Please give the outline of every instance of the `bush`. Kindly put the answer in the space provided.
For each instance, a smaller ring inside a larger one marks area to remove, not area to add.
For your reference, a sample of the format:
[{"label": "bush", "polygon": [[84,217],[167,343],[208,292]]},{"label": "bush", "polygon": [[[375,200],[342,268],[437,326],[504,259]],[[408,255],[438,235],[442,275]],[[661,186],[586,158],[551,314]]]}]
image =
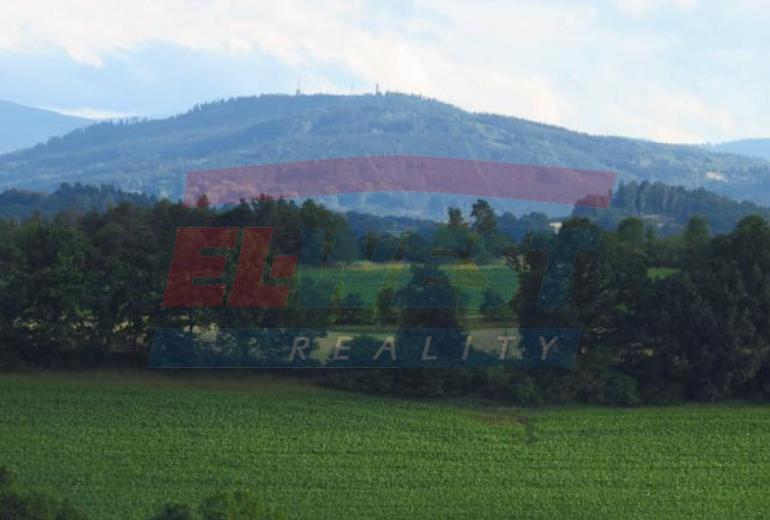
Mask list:
[{"label": "bush", "polygon": [[655,379],[648,381],[643,381],[640,385],[640,393],[642,402],[649,404],[674,404],[683,402],[685,399],[684,385],[678,382],[661,379]]},{"label": "bush", "polygon": [[272,510],[256,497],[248,492],[236,491],[220,493],[205,499],[198,508],[197,515],[189,506],[171,503],[166,504],[157,512],[149,520],[281,520],[287,518],[282,514]]},{"label": "bush", "polygon": [[539,390],[533,379],[522,371],[503,368],[491,368],[484,371],[484,381],[481,393],[484,397],[508,402],[520,405],[539,405],[542,401]]},{"label": "bush", "polygon": [[510,400],[518,405],[533,406],[538,405],[542,403],[542,398],[539,389],[532,378],[522,373],[518,373],[511,379],[510,388],[508,394]]},{"label": "bush", "polygon": [[640,404],[641,400],[638,383],[635,379],[625,374],[619,373],[610,373],[602,382],[603,384],[598,396],[598,402],[605,404],[624,406],[632,406]]},{"label": "bush", "polygon": [[394,377],[393,370],[388,369],[372,370],[358,370],[352,369],[350,370],[336,371],[328,373],[320,382],[326,386],[349,391],[388,395],[393,393]]},{"label": "bush", "polygon": [[482,377],[482,381],[481,392],[482,396],[490,399],[503,400],[507,394],[510,376],[505,369],[496,367],[485,370]]},{"label": "bush", "polygon": [[3,495],[0,499],[0,519],[5,520],[84,520],[88,517],[83,513],[66,503],[59,502],[43,494],[10,492]]},{"label": "bush", "polygon": [[236,491],[215,495],[205,500],[201,505],[199,509],[202,520],[276,520],[284,517],[270,510],[258,499],[254,496],[245,492]]},{"label": "bush", "polygon": [[483,292],[483,298],[479,309],[482,315],[485,320],[501,320],[510,317],[510,307],[506,305],[506,301],[497,291],[490,287]]},{"label": "bush", "polygon": [[160,511],[151,517],[151,520],[195,520],[195,517],[191,509],[187,506],[178,504],[168,503],[163,506]]},{"label": "bush", "polygon": [[580,385],[576,371],[570,369],[555,368],[539,370],[534,372],[536,379],[540,397],[545,402],[551,404],[568,404],[578,401],[578,394]]},{"label": "bush", "polygon": [[15,483],[15,475],[10,469],[0,465],[0,492],[13,487]]},{"label": "bush", "polygon": [[0,520],[84,520],[86,516],[67,503],[40,493],[21,492],[16,487],[13,472],[7,468],[0,466]]}]

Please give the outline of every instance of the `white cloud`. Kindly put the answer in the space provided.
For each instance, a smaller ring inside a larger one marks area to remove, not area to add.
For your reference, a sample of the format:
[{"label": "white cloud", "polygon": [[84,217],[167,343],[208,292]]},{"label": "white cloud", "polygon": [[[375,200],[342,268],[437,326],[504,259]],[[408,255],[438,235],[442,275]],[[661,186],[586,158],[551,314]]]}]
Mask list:
[{"label": "white cloud", "polygon": [[689,12],[695,10],[697,4],[697,0],[612,0],[612,3],[620,10],[628,14],[636,16],[640,16],[664,9],[672,9],[680,11]]},{"label": "white cloud", "polygon": [[[720,140],[746,128],[770,133],[770,123],[756,122],[756,108],[769,84],[761,67],[744,67],[737,76],[733,61],[711,58],[720,54],[702,44],[712,41],[696,31],[690,40],[685,33],[641,24],[633,18],[663,11],[687,13],[709,7],[694,0],[613,0],[609,3],[568,1],[420,0],[414,4],[377,4],[363,0],[316,2],[309,0],[256,1],[250,0],[104,0],[16,1],[0,0],[0,51],[32,53],[51,48],[62,49],[77,63],[96,68],[126,52],[164,42],[196,51],[244,55],[259,53],[270,56],[301,74],[304,91],[348,92],[351,79],[370,90],[377,81],[383,88],[433,96],[470,109],[505,113],[601,133],[621,133],[675,141]],[[720,50],[722,56],[740,56],[744,63],[767,64],[766,48],[742,47],[730,40],[731,47]],[[748,21],[733,8],[726,7],[737,22]],[[737,0],[745,7],[767,0]],[[742,22],[738,28],[742,37],[751,25]],[[343,71],[342,80],[331,71]],[[236,72],[226,81],[238,81]],[[760,18],[755,10],[749,20]]]},{"label": "white cloud", "polygon": [[707,127],[719,129],[721,135],[733,135],[737,130],[737,124],[727,110],[717,106],[711,106],[698,97],[690,93],[650,88],[637,93],[641,98],[641,106],[632,111],[622,104],[609,106],[610,116],[619,129],[626,129],[625,134],[640,137],[645,137],[664,142],[681,143],[696,143],[704,141],[696,129]]}]

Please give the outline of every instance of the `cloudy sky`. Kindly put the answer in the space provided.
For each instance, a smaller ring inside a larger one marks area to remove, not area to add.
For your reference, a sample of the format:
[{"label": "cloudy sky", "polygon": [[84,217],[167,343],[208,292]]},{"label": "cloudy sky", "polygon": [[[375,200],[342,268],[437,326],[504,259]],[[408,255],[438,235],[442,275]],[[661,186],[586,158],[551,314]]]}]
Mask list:
[{"label": "cloudy sky", "polygon": [[181,111],[197,102],[239,95],[295,91],[298,75],[304,92],[370,93],[378,82],[382,89],[416,93],[447,101],[470,110],[495,112],[529,118],[593,133],[626,135],[675,142],[709,142],[770,135],[770,0],[694,0],[514,1],[398,0],[386,1],[119,0],[0,0],[0,99],[87,115],[164,115]]}]

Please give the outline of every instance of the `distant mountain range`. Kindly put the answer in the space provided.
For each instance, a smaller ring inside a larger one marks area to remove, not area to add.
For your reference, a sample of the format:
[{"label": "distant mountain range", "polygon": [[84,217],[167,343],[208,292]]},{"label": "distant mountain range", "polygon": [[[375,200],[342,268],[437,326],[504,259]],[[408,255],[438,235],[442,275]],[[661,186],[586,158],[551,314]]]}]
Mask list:
[{"label": "distant mountain range", "polygon": [[746,139],[718,144],[710,146],[710,149],[720,152],[730,153],[756,157],[770,160],[770,139]]},{"label": "distant mountain range", "polygon": [[46,142],[51,137],[64,135],[74,130],[94,123],[93,120],[65,115],[52,111],[24,106],[0,100],[0,153],[28,148],[40,143]]},{"label": "distant mountain range", "polygon": [[[764,159],[724,153],[698,146],[671,145],[618,137],[595,136],[512,117],[468,112],[447,104],[417,96],[388,94],[352,96],[312,95],[267,95],[229,100],[197,106],[185,114],[165,119],[125,122],[103,122],[52,139],[33,148],[0,156],[0,188],[55,189],[61,182],[115,185],[127,190],[178,197],[182,194],[184,174],[189,171],[253,164],[368,155],[422,155],[616,171],[624,181],[656,181],[693,188],[704,187],[730,197],[762,203],[770,198],[770,162]],[[376,213],[380,208],[369,206],[365,208]]]}]

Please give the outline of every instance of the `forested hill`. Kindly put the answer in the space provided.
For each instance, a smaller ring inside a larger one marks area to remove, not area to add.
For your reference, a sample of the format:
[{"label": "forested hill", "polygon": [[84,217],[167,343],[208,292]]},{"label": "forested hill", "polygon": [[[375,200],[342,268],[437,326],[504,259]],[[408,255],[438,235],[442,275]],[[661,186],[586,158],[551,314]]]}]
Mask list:
[{"label": "forested hill", "polygon": [[103,212],[124,203],[128,203],[142,207],[152,206],[156,201],[155,197],[142,194],[127,193],[110,186],[84,186],[79,184],[71,185],[65,183],[52,193],[43,193],[12,189],[0,193],[0,219],[22,220],[36,214],[51,216],[68,212],[83,213],[92,212]]},{"label": "forested hill", "polygon": [[489,160],[617,171],[626,181],[658,181],[691,187],[702,186],[740,199],[765,200],[770,192],[770,162],[760,159],[718,153],[696,146],[676,146],[616,137],[597,137],[511,117],[470,113],[441,102],[402,94],[345,96],[317,95],[306,96],[266,95],[199,105],[184,114],[167,119],[97,124],[27,150],[0,156],[0,188],[55,189],[61,182],[117,185],[124,188],[179,197],[186,171],[240,165],[347,156],[405,154]]},{"label": "forested hill", "polygon": [[701,188],[693,190],[672,186],[657,182],[621,183],[613,196],[611,208],[606,210],[581,207],[577,207],[573,213],[576,216],[588,216],[607,229],[614,229],[622,219],[629,216],[640,217],[664,235],[668,235],[681,232],[685,229],[690,218],[696,216],[704,217],[708,221],[710,229],[717,234],[725,234],[731,232],[742,219],[750,215],[759,215],[770,219],[770,208],[749,202],[739,202]]}]

